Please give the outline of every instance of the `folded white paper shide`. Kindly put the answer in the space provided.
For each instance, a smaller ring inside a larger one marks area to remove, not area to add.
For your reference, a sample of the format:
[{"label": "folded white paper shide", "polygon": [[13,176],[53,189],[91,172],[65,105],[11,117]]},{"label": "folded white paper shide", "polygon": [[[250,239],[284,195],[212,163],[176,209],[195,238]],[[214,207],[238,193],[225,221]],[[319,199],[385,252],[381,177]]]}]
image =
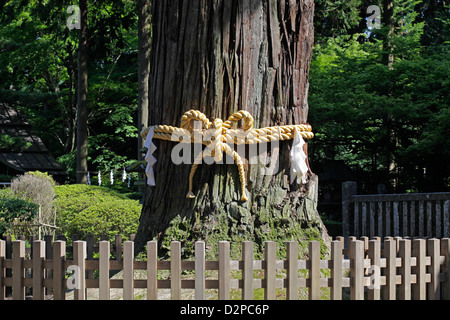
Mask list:
[{"label": "folded white paper shide", "polygon": [[145,140],[144,147],[148,149],[146,154],[145,159],[147,163],[145,171],[147,178],[147,184],[151,186],[156,186],[153,168],[153,166],[157,160],[152,154],[156,149],[157,148],[152,141],[154,133],[154,126],[150,127],[150,128]]},{"label": "folded white paper shide", "polygon": [[297,129],[295,131],[292,147],[289,154],[290,158],[291,165],[290,172],[290,181],[291,185],[295,180],[298,184],[302,183],[304,184],[307,182],[306,177],[308,169],[306,162],[307,157],[304,151],[303,147],[305,143],[304,139],[302,137]]}]

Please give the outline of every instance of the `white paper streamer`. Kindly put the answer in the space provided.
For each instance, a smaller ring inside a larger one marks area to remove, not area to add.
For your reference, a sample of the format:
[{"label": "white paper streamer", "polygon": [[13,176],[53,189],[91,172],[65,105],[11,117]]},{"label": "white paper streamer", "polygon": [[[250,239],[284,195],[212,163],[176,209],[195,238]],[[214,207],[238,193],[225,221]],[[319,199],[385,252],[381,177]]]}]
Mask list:
[{"label": "white paper streamer", "polygon": [[304,184],[307,182],[306,179],[308,168],[306,164],[306,159],[307,157],[303,149],[305,142],[302,137],[296,128],[293,142],[292,147],[289,154],[291,163],[290,174],[290,183],[292,184],[295,180],[298,184],[302,183]]},{"label": "white paper streamer", "polygon": [[99,170],[98,175],[98,185],[101,186],[102,182],[101,177],[101,173]]},{"label": "white paper streamer", "polygon": [[147,178],[147,184],[151,186],[156,186],[154,174],[153,167],[157,160],[152,154],[156,149],[156,147],[153,143],[152,141],[154,133],[154,126],[150,127],[150,128],[145,140],[144,147],[146,147],[148,151],[147,152],[145,158],[147,165],[145,171]]}]

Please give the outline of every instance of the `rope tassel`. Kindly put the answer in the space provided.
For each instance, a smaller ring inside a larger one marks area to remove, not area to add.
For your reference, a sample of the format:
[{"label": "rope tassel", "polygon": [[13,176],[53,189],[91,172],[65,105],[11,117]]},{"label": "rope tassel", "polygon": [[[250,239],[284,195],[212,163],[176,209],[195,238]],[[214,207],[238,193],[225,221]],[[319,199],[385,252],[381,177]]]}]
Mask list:
[{"label": "rope tassel", "polygon": [[[242,110],[233,114],[224,122],[220,119],[216,118],[212,122],[201,112],[197,110],[188,110],[181,118],[181,128],[164,125],[158,125],[151,127],[153,132],[153,139],[159,139],[163,140],[174,141],[173,134],[180,135],[191,136],[191,142],[194,142],[194,135],[199,133],[203,136],[201,142],[206,146],[205,150],[197,156],[191,169],[189,177],[189,191],[186,198],[195,198],[193,191],[193,179],[196,171],[203,158],[207,155],[213,157],[216,162],[220,162],[223,158],[223,152],[233,157],[238,168],[241,185],[241,201],[248,201],[245,191],[246,183],[246,176],[244,168],[244,164],[238,153],[230,147],[230,144],[251,144],[294,139],[295,134],[305,139],[312,139],[314,136],[311,126],[307,124],[278,126],[255,129],[253,128],[254,120],[249,112]],[[191,121],[200,121],[202,125],[200,132],[192,127]],[[151,128],[146,128],[141,131],[141,135],[145,140]],[[233,125],[242,120],[242,129],[232,129]]]}]

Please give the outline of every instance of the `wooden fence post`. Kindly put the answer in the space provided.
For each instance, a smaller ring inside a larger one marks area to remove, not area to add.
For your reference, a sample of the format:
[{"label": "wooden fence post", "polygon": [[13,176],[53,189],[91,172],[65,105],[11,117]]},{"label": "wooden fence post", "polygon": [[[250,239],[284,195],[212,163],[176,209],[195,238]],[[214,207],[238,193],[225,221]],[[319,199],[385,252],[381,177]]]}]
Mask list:
[{"label": "wooden fence post", "polygon": [[399,202],[397,201],[393,201],[393,235],[394,237],[398,237],[399,235]]},{"label": "wooden fence post", "polygon": [[219,271],[219,300],[230,300],[230,279],[231,275],[230,268],[230,243],[226,241],[219,241],[218,245]]},{"label": "wooden fence post", "polygon": [[360,236],[367,236],[367,202],[362,202],[361,205],[362,209],[361,210],[361,229]]},{"label": "wooden fence post", "polygon": [[[410,236],[410,232],[408,232],[408,220],[409,222],[408,215],[408,201],[403,201],[402,212],[402,231],[401,235],[404,237],[406,236]],[[411,216],[410,214],[409,216]]]},{"label": "wooden fence post", "polygon": [[[94,252],[94,237],[92,234],[88,234],[87,236],[86,234],[86,244],[87,248],[86,257],[87,260],[93,260]],[[93,279],[94,275],[94,274],[93,270],[89,270],[87,273],[87,278],[89,279]]]},{"label": "wooden fence post", "polygon": [[253,242],[247,241],[242,242],[242,257],[243,261],[242,280],[243,284],[242,293],[242,300],[253,300],[253,263],[254,257],[253,246]]},{"label": "wooden fence post", "polygon": [[431,281],[428,285],[427,292],[428,300],[440,300],[440,243],[439,239],[427,239],[427,245],[428,257],[429,255],[431,260],[430,273],[431,277]]},{"label": "wooden fence post", "polygon": [[265,262],[264,279],[265,285],[265,300],[276,300],[276,242],[270,241],[266,241],[265,244],[265,258],[264,256]]},{"label": "wooden fence post", "polygon": [[331,287],[330,300],[342,300],[342,285],[343,269],[342,265],[343,257],[342,253],[343,247],[343,241],[336,240],[331,242],[331,261],[332,259],[331,277],[332,283]]},{"label": "wooden fence post", "polygon": [[376,213],[375,206],[375,202],[370,202],[369,211],[370,218],[369,221],[369,237],[372,238],[375,236],[375,227],[376,223],[375,218],[375,211]]},{"label": "wooden fence post", "polygon": [[[12,259],[12,241],[11,236],[6,236],[4,237],[6,245],[5,250],[5,259]],[[9,286],[5,288],[5,298],[8,297],[12,297],[12,288],[13,287]],[[6,268],[5,272],[5,276],[9,278],[13,277],[12,276],[12,269],[10,268]]]},{"label": "wooden fence post", "polygon": [[109,277],[110,267],[110,241],[100,241],[99,244],[99,300],[110,300],[110,281]]},{"label": "wooden fence post", "polygon": [[309,300],[320,300],[320,241],[309,241],[309,263],[310,261],[309,276],[310,283],[309,290]]},{"label": "wooden fence post", "polygon": [[445,200],[443,206],[443,221],[444,233],[444,237],[446,238],[450,237],[450,200]]},{"label": "wooden fence post", "polygon": [[66,252],[66,242],[61,240],[53,242],[53,294],[54,300],[65,300],[65,269],[64,265]]},{"label": "wooden fence post", "polygon": [[0,300],[4,300],[5,298],[5,287],[3,282],[4,276],[5,278],[4,259],[6,259],[6,243],[4,240],[0,240]]},{"label": "wooden fence post", "polygon": [[399,290],[399,299],[404,300],[411,300],[411,241],[406,239],[402,239],[399,243],[399,255],[401,258],[401,268],[400,266],[401,284]]},{"label": "wooden fence post", "polygon": [[426,254],[426,243],[424,239],[413,239],[413,249],[412,254],[416,259],[416,265],[413,269],[416,276],[416,282],[413,286],[413,300],[426,300],[426,266],[425,262]]},{"label": "wooden fence post", "polygon": [[16,240],[18,241],[13,241],[13,272],[12,276],[13,284],[13,300],[25,300],[25,289],[23,285],[24,273],[23,261],[25,256],[25,241],[21,240]]},{"label": "wooden fence post", "polygon": [[442,217],[441,210],[441,205],[440,201],[435,201],[435,237],[437,238],[441,238],[441,215]]},{"label": "wooden fence post", "polygon": [[86,263],[85,261],[87,257],[86,242],[84,241],[74,241],[73,244],[73,257],[75,265],[78,267],[78,275],[76,271],[75,275],[79,277],[76,281],[77,285],[74,291],[74,300],[86,300]]},{"label": "wooden fence post", "polygon": [[157,284],[158,256],[157,241],[148,241],[147,244],[147,299],[152,300],[157,300],[157,295],[158,297],[157,290],[158,286]]},{"label": "wooden fence post", "polygon": [[171,292],[171,300],[181,300],[181,243],[178,241],[171,241],[170,257],[171,261],[170,260]]},{"label": "wooden fence post", "polygon": [[364,243],[359,240],[354,240],[349,243],[349,247],[350,271],[351,275],[350,280],[351,289],[350,290],[351,300],[364,300]]},{"label": "wooden fence post", "polygon": [[133,300],[134,296],[134,242],[130,241],[124,241],[123,260],[123,300]]},{"label": "wooden fence post", "polygon": [[384,300],[396,300],[396,258],[397,254],[396,249],[396,241],[389,237],[384,242],[384,255],[386,259],[386,266],[385,271],[386,281],[386,285],[384,289]]},{"label": "wooden fence post", "polygon": [[197,241],[195,244],[195,300],[204,300],[205,298],[205,241]]},{"label": "wooden fence post", "polygon": [[381,292],[380,288],[381,284],[380,283],[381,271],[380,267],[381,251],[381,240],[378,236],[377,239],[371,240],[369,242],[368,256],[371,262],[372,275],[370,279],[372,282],[369,288],[368,293],[368,300],[380,300],[380,292]]},{"label": "wooden fence post", "polygon": [[427,225],[426,232],[426,236],[427,238],[431,238],[433,236],[432,227],[432,214],[433,216],[432,207],[432,203],[431,201],[427,201],[426,204],[426,227]]},{"label": "wooden fence post", "polygon": [[420,202],[419,200],[418,215],[418,236],[420,237],[424,237],[424,225],[425,221],[424,214],[424,202],[422,199]]},{"label": "wooden fence post", "polygon": [[121,235],[115,235],[114,245],[115,249],[115,257],[117,261],[118,261],[122,260],[122,239]]},{"label": "wooden fence post", "polygon": [[410,204],[410,231],[411,229],[410,236],[411,238],[415,237],[416,233],[416,206],[415,201],[411,201]]},{"label": "wooden fence post", "polygon": [[[353,213],[353,233],[352,233],[356,238],[360,237],[360,228],[359,221],[361,216],[359,208],[360,208],[360,203],[358,202],[354,202],[353,205],[354,208]],[[361,205],[362,207],[362,204]],[[349,206],[350,208],[350,205]]]},{"label": "wooden fence post", "polygon": [[445,257],[445,262],[442,268],[445,275],[445,279],[444,280],[441,284],[442,288],[442,299],[445,300],[450,300],[450,246],[450,239],[448,238],[443,238],[445,239],[441,239],[441,255]]},{"label": "wooden fence post", "polygon": [[45,300],[44,291],[43,280],[45,275],[43,266],[43,262],[45,259],[45,242],[40,240],[36,240],[38,241],[34,241],[32,258],[33,264],[33,300]]},{"label": "wooden fence post", "polygon": [[349,208],[350,200],[351,196],[357,193],[357,183],[352,181],[342,182],[342,219],[343,235],[346,242],[345,245],[346,248],[348,246],[349,228]]},{"label": "wooden fence post", "polygon": [[383,229],[383,202],[381,201],[380,200],[377,204],[378,210],[377,215],[378,213],[378,226],[377,235],[382,238],[384,236]]},{"label": "wooden fence post", "polygon": [[298,300],[298,241],[288,241],[287,244],[287,284],[287,300]]}]

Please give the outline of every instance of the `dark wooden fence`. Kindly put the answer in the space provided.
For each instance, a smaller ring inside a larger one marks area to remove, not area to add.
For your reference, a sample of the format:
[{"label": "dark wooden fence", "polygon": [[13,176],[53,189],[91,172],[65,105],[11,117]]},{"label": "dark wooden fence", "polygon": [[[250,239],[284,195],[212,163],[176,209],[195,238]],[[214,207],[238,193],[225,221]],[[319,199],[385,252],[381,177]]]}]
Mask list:
[{"label": "dark wooden fence", "polygon": [[356,237],[367,236],[371,238],[375,236],[383,237],[392,236],[431,238],[450,237],[450,192],[434,193],[386,194],[366,195],[357,195],[357,186],[356,182],[344,182],[342,185],[342,210],[343,236],[346,238],[351,235]]}]

